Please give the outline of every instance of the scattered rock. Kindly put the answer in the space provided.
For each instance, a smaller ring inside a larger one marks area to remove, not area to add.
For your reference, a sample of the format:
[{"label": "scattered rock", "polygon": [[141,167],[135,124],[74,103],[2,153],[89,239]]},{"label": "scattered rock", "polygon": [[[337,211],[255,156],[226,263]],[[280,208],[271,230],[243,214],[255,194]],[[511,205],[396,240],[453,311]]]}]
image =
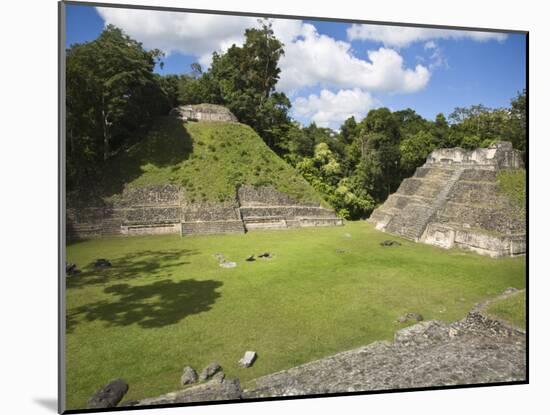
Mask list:
[{"label": "scattered rock", "polygon": [[381,244],[379,245],[384,246],[401,246],[401,243],[397,241],[393,240],[385,240],[379,243]]},{"label": "scattered rock", "polygon": [[66,263],[66,274],[67,276],[74,275],[80,273],[80,270],[77,269],[76,264],[70,263]]},{"label": "scattered rock", "polygon": [[395,333],[394,338],[394,344],[404,346],[414,346],[421,347],[439,342],[449,338],[449,326],[442,322],[435,320],[421,322],[400,330]]},{"label": "scattered rock", "polygon": [[346,251],[342,249],[336,249],[336,253],[342,254],[347,252]]},{"label": "scattered rock", "polygon": [[410,320],[415,320],[418,322],[419,322],[423,320],[423,316],[421,314],[413,312],[408,312],[410,313],[407,313],[397,319],[397,322],[402,323],[404,323]]},{"label": "scattered rock", "polygon": [[503,293],[503,295],[506,295],[514,293],[518,291],[520,291],[516,288],[512,287],[508,287]]},{"label": "scattered rock", "polygon": [[183,373],[181,377],[181,386],[183,386],[197,382],[198,378],[197,372],[191,367],[190,366],[186,366],[183,371]]},{"label": "scattered rock", "polygon": [[352,235],[349,233],[344,233],[343,236],[347,238],[350,238]]},{"label": "scattered rock", "polygon": [[102,269],[111,267],[112,265],[110,261],[106,259],[102,258],[98,259],[97,259],[94,264],[94,268],[100,268]]},{"label": "scattered rock", "polygon": [[254,362],[256,360],[257,356],[256,352],[252,351],[246,351],[244,355],[239,361],[240,366],[247,368],[251,366]]},{"label": "scattered rock", "polygon": [[213,255],[219,263],[219,266],[223,268],[233,268],[237,266],[237,264],[236,262],[226,261],[225,257],[221,254],[217,253]]},{"label": "scattered rock", "polygon": [[217,362],[213,362],[205,368],[203,370],[200,375],[199,379],[200,381],[204,381],[212,377],[213,375],[222,370],[222,368]]},{"label": "scattered rock", "polygon": [[250,262],[255,261],[255,256],[254,254],[249,256],[246,259],[246,261]]},{"label": "scattered rock", "polygon": [[116,407],[128,390],[128,385],[123,379],[116,379],[103,386],[88,400],[87,409],[106,408]]},{"label": "scattered rock", "polygon": [[213,375],[211,379],[212,381],[216,381],[220,383],[222,383],[225,378],[225,375],[223,371],[220,371]]}]

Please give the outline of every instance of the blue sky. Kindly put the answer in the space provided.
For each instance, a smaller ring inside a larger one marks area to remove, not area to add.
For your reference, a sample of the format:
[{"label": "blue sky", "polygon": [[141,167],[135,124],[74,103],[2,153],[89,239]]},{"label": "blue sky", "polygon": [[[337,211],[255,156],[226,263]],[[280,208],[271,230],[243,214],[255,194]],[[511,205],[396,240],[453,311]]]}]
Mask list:
[{"label": "blue sky", "polygon": [[[274,34],[285,43],[285,55],[280,62],[281,76],[277,88],[289,96],[293,105],[291,116],[306,125],[313,121],[320,125],[336,129],[349,116],[363,117],[370,109],[382,106],[397,110],[409,107],[430,120],[441,112],[448,115],[454,108],[479,104],[494,108],[508,106],[511,99],[525,87],[525,57],[526,37],[522,34],[491,33],[372,25],[359,25],[311,20],[273,19]],[[94,40],[107,23],[113,23],[148,48],[159,48],[167,53],[163,69],[155,69],[161,74],[189,72],[191,63],[198,61],[207,68],[213,51],[223,51],[233,43],[242,44],[244,29],[257,25],[255,18],[109,8],[103,9],[80,5],[68,5],[67,10],[67,45]]]}]

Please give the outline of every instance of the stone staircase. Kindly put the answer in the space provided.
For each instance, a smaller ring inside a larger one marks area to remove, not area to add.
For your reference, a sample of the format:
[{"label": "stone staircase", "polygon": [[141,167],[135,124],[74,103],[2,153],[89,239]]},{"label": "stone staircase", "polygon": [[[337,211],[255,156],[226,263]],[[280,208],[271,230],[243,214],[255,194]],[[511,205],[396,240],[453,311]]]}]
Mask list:
[{"label": "stone staircase", "polygon": [[460,177],[464,169],[460,168],[451,169],[435,168],[418,168],[414,177],[403,182],[396,194],[392,195],[385,204],[375,211],[371,217],[371,221],[384,221],[380,229],[417,241],[421,238],[427,226],[434,217],[439,209],[443,207],[451,190]]}]

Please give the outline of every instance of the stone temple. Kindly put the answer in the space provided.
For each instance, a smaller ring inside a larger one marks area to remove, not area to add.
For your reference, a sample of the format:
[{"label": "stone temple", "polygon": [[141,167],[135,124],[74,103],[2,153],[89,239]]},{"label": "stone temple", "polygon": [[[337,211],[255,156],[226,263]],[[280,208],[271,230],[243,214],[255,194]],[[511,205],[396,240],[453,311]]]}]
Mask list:
[{"label": "stone temple", "polygon": [[[278,191],[272,186],[253,186],[244,184],[235,189],[235,196],[230,200],[222,202],[195,202],[188,197],[184,188],[167,183],[159,185],[151,185],[134,188],[127,188],[113,200],[94,206],[72,203],[67,205],[67,238],[71,240],[102,237],[176,233],[181,235],[239,233],[260,230],[284,229],[302,227],[333,226],[343,225],[342,219],[337,216],[334,210],[324,207],[318,202],[298,201]],[[238,122],[237,118],[225,107],[211,104],[183,105],[172,109],[170,115],[178,118],[185,122]]]},{"label": "stone temple", "polygon": [[170,111],[170,115],[177,117],[185,121],[203,121],[226,122],[236,122],[238,121],[234,114],[228,109],[220,105],[208,104],[198,104],[196,105],[187,105],[175,107]]},{"label": "stone temple", "polygon": [[470,151],[459,148],[434,150],[429,156],[425,164],[417,169],[413,176],[404,180],[396,192],[388,197],[385,203],[376,209],[368,219],[377,229],[413,240],[445,248],[460,247],[494,257],[520,255],[526,252],[526,222],[525,213],[519,209],[503,194],[498,191],[497,174],[502,171],[524,168],[520,152],[512,148],[512,144],[508,142],[499,142],[489,148],[481,148]]}]

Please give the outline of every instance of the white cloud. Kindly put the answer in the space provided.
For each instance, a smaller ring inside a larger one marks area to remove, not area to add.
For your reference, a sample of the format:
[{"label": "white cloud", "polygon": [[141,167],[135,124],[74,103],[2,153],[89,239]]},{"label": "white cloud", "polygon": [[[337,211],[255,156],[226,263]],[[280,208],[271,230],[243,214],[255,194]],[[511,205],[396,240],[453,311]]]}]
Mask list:
[{"label": "white cloud", "polygon": [[127,34],[143,43],[146,48],[158,48],[168,54],[177,52],[198,57],[200,63],[206,66],[210,63],[211,55],[213,51],[225,51],[233,44],[241,45],[244,40],[244,29],[257,25],[257,19],[250,17],[230,16],[145,10],[116,8],[105,8],[97,7],[97,11],[106,24],[112,24],[123,29]]},{"label": "white cloud", "polygon": [[319,84],[326,87],[351,88],[361,88],[376,91],[402,92],[407,93],[417,91],[425,87],[429,80],[430,74],[427,68],[419,64],[413,69],[404,67],[403,59],[395,50],[384,48],[367,52],[368,60],[359,59],[352,51],[350,42],[338,41],[325,35],[319,35],[314,26],[307,24],[303,24],[300,34],[296,40],[285,47],[285,54],[280,62],[281,74],[278,89],[291,94],[301,88]]},{"label": "white cloud", "polygon": [[362,118],[371,109],[379,104],[377,100],[373,98],[369,92],[356,88],[339,90],[336,94],[323,88],[319,95],[312,94],[307,97],[299,97],[294,100],[293,105],[294,114],[299,117],[309,119],[318,125],[324,127],[338,128],[342,122],[351,116],[358,118]]},{"label": "white cloud", "polygon": [[[356,57],[352,52],[350,44],[318,33],[315,27],[299,20],[281,19],[272,19],[272,26],[275,34],[285,45],[285,54],[280,61],[281,73],[277,89],[291,94],[304,87],[319,85],[335,88],[362,88],[395,92],[413,92],[423,88],[428,82],[430,75],[426,67],[418,65],[413,69],[404,68],[402,57],[395,51],[384,48],[368,52],[368,61]],[[148,48],[158,48],[169,54],[175,52],[196,56],[203,66],[208,66],[211,61],[211,54],[215,51],[224,51],[233,44],[241,45],[244,40],[244,32],[246,28],[258,26],[258,19],[250,17],[245,17],[112,8],[96,8],[106,24],[113,24],[121,28],[132,37],[140,41]]]},{"label": "white cloud", "polygon": [[438,46],[436,44],[433,40],[429,40],[431,41],[426,42],[424,46],[424,48],[425,50],[434,49]]},{"label": "white cloud", "polygon": [[505,33],[453,30],[426,28],[422,28],[395,26],[359,24],[353,24],[347,31],[348,40],[368,40],[380,42],[386,46],[395,47],[405,47],[415,42],[426,41],[433,39],[469,39],[482,42],[493,40],[504,41],[507,37]]}]

